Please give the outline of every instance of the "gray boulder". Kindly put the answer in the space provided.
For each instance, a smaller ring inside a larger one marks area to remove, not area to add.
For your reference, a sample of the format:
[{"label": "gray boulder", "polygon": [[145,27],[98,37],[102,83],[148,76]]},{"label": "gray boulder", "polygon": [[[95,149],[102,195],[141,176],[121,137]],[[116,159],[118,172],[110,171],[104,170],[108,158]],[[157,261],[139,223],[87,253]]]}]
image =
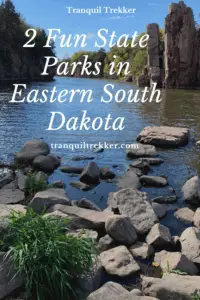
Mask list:
[{"label": "gray boulder", "polygon": [[21,191],[24,191],[25,189],[27,177],[22,171],[19,170],[15,172],[16,176],[16,180],[17,186]]},{"label": "gray boulder", "polygon": [[137,235],[134,226],[133,226],[129,217],[121,216],[114,215],[107,220],[105,225],[106,231],[114,240],[121,244],[126,245],[130,245],[134,244],[137,239]]},{"label": "gray boulder", "polygon": [[40,171],[38,172],[37,172],[35,176],[35,180],[39,182],[43,182],[47,183],[48,181],[48,175],[45,173],[41,171]]},{"label": "gray boulder", "polygon": [[116,177],[115,173],[108,169],[109,168],[103,167],[101,168],[100,169],[100,178],[104,180],[111,179],[115,178]]},{"label": "gray boulder", "polygon": [[184,201],[190,204],[198,205],[199,207],[200,203],[200,181],[198,176],[194,176],[185,183],[182,188],[182,196]]},{"label": "gray boulder", "polygon": [[16,188],[15,184],[16,183],[12,182],[6,185],[1,189],[0,190],[0,204],[14,204],[22,202],[25,199],[24,192]]},{"label": "gray boulder", "polygon": [[141,143],[153,145],[161,147],[175,147],[182,146],[187,144],[189,139],[189,129],[187,128],[172,127],[164,126],[149,126],[144,128],[142,132],[138,135],[137,140],[137,141]]},{"label": "gray boulder", "polygon": [[71,186],[77,189],[84,191],[89,191],[92,187],[91,186],[79,181],[74,181],[70,183]]},{"label": "gray boulder", "polygon": [[137,233],[142,235],[148,232],[152,228],[154,224],[158,222],[157,216],[156,215],[152,207],[148,201],[147,200],[147,194],[142,192],[140,192],[134,189],[123,189],[115,193],[110,193],[108,201],[108,205],[112,207],[118,207],[120,214],[121,214],[130,218],[132,224],[136,230]]},{"label": "gray boulder", "polygon": [[48,209],[49,207],[54,205],[56,204],[71,205],[71,203],[66,194],[64,189],[57,189],[53,188],[40,192],[38,192],[34,197],[29,204],[29,208],[30,207],[37,213],[41,213]]},{"label": "gray boulder", "polygon": [[182,250],[182,254],[183,254],[190,260],[195,263],[200,263],[200,232],[197,228],[193,227],[189,227],[181,234],[180,239],[181,246]]},{"label": "gray boulder", "polygon": [[81,181],[87,184],[98,184],[100,180],[99,176],[100,176],[99,168],[95,162],[90,162],[84,169],[81,174],[80,177],[80,181]]},{"label": "gray boulder", "polygon": [[173,196],[165,196],[167,197],[161,196],[157,197],[152,199],[151,201],[152,203],[165,204],[172,204],[176,202],[177,200],[177,196],[175,195]]},{"label": "gray boulder", "polygon": [[189,224],[193,222],[194,212],[194,211],[186,207],[185,207],[183,208],[182,208],[175,212],[175,214],[173,215],[177,216],[175,217],[185,223]]},{"label": "gray boulder", "polygon": [[67,166],[63,166],[59,168],[61,172],[71,174],[80,174],[82,173],[84,168],[82,167]]},{"label": "gray boulder", "polygon": [[135,258],[147,259],[153,255],[154,253],[154,248],[150,245],[146,243],[140,242],[139,241],[137,242],[130,247],[129,250]]},{"label": "gray boulder", "polygon": [[14,267],[10,259],[9,258],[5,259],[5,252],[0,252],[0,299],[4,299],[7,295],[8,296],[17,289],[21,287],[23,285],[23,281],[22,277],[18,274],[16,275],[17,272]]},{"label": "gray boulder", "polygon": [[47,155],[50,153],[50,149],[49,145],[42,141],[38,140],[34,140],[27,142],[24,146],[19,152],[15,154],[15,161],[17,164],[28,165],[26,164],[31,164],[36,157],[40,155]]},{"label": "gray boulder", "polygon": [[118,246],[118,247],[102,252],[100,255],[101,262],[107,273],[111,275],[115,275],[121,277],[125,277],[133,274],[139,271],[140,269],[139,265],[138,265],[131,254],[125,246]]},{"label": "gray boulder", "polygon": [[122,189],[126,188],[139,189],[141,188],[140,180],[139,179],[135,172],[131,170],[128,171],[122,175],[117,179],[117,186]]},{"label": "gray boulder", "polygon": [[160,224],[155,224],[152,228],[150,232],[148,234],[146,238],[146,242],[150,245],[151,245],[155,248],[161,249],[165,249],[165,247],[168,247],[172,242],[172,238],[170,232],[168,228]]},{"label": "gray boulder", "polygon": [[159,165],[165,162],[164,161],[164,160],[160,158],[157,158],[148,157],[144,158],[140,158],[140,159],[142,162],[146,162],[150,165]]},{"label": "gray boulder", "polygon": [[42,171],[46,173],[53,173],[54,170],[59,166],[60,162],[60,160],[54,156],[53,155],[43,156],[45,155],[40,155],[36,157],[33,162],[33,167],[37,170]]},{"label": "gray boulder", "polygon": [[66,215],[70,217],[70,227],[73,229],[80,229],[85,228],[83,229],[101,230],[105,230],[105,224],[108,218],[113,215],[111,212],[100,211],[96,211],[87,209],[79,208],[81,207],[62,205],[58,204],[58,205],[51,206],[47,211],[47,213],[52,213],[56,211],[59,211]]},{"label": "gray boulder", "polygon": [[[81,278],[78,279],[77,284],[81,292],[81,297],[84,293],[85,296],[84,299],[91,293],[96,290],[100,287],[102,274],[103,269],[99,258],[97,257],[98,258],[93,258],[93,264],[89,271],[85,274],[83,274]],[[79,296],[78,299],[80,299]]]},{"label": "gray boulder", "polygon": [[200,229],[200,208],[198,208],[195,213],[193,218],[193,222],[194,226]]},{"label": "gray boulder", "polygon": [[124,298],[124,296],[129,295],[129,292],[123,287],[120,284],[112,282],[107,282],[106,284],[102,286],[102,287],[91,294],[89,296],[87,299],[88,300],[115,300],[119,298],[119,299],[123,300]]},{"label": "gray boulder", "polygon": [[166,178],[157,176],[148,176],[144,175],[140,177],[140,181],[143,185],[148,186],[160,187],[164,187],[168,185],[168,180]]},{"label": "gray boulder", "polygon": [[156,148],[154,146],[150,145],[136,144],[132,144],[134,145],[130,145],[130,146],[126,151],[127,158],[133,159],[135,158],[152,157],[156,156]]},{"label": "gray boulder", "polygon": [[89,209],[90,210],[101,211],[101,209],[99,207],[89,200],[85,198],[82,199],[77,201],[76,205],[81,208]]},{"label": "gray boulder", "polygon": [[152,203],[152,207],[153,207],[155,213],[158,217],[160,219],[164,218],[167,214],[167,209],[166,205],[157,203]]},{"label": "gray boulder", "polygon": [[105,235],[105,236],[99,239],[98,248],[99,252],[102,252],[110,249],[115,247],[116,245],[116,244],[115,240],[108,235]]},{"label": "gray boulder", "polygon": [[13,175],[13,171],[7,168],[1,168],[0,171],[0,189],[4,186],[8,184],[12,181],[13,181],[14,177]]},{"label": "gray boulder", "polygon": [[159,299],[166,300],[172,299],[177,300],[190,300],[192,299],[192,295],[196,294],[199,289],[200,283],[200,276],[184,276],[173,274],[166,274],[160,279],[161,278],[142,277],[142,281],[141,282],[142,286],[142,290],[145,295],[148,295],[154,297],[158,297]]},{"label": "gray boulder", "polygon": [[179,252],[168,252],[164,250],[163,251],[156,253],[155,256],[154,261],[159,264],[163,272],[171,272],[177,270],[187,273],[189,275],[194,275],[198,274],[198,270],[194,263],[187,258],[186,256]]}]

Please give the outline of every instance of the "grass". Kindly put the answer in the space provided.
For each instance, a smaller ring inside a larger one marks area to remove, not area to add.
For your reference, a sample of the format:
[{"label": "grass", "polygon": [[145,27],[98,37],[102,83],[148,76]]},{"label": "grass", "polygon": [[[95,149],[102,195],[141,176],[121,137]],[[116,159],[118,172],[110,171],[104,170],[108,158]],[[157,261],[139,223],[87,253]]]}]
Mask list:
[{"label": "grass", "polygon": [[28,196],[30,195],[33,196],[38,192],[41,191],[43,191],[49,188],[49,186],[46,181],[42,180],[37,180],[36,177],[36,173],[29,173],[27,176],[27,178],[25,184],[25,195]]},{"label": "grass", "polygon": [[196,295],[194,295],[192,296],[192,300],[200,300],[200,295],[198,294]]},{"label": "grass", "polygon": [[95,252],[95,246],[93,241],[88,238],[75,237],[71,235],[65,234],[68,230],[67,226],[68,220],[64,219],[44,218],[43,215],[37,215],[32,210],[28,210],[26,214],[16,213],[12,213],[9,222],[8,231],[1,242],[1,250],[7,251],[5,259],[8,257],[11,258],[16,269],[16,275],[19,274],[23,275],[27,299],[30,296],[37,300],[72,300],[76,293],[77,283],[77,279],[90,270],[93,263],[93,259]]}]

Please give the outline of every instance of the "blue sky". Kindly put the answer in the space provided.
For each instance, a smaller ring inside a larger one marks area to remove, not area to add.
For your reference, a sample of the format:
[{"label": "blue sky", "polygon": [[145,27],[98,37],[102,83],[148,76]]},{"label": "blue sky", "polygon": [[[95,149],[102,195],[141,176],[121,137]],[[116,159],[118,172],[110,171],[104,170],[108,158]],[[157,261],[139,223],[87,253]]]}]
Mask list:
[{"label": "blue sky", "polygon": [[[84,33],[88,35],[88,43],[87,50],[93,50],[96,32],[101,28],[107,28],[109,32],[116,31],[117,36],[124,34],[133,34],[134,31],[142,32],[145,30],[146,24],[154,22],[159,24],[163,29],[164,25],[164,19],[166,16],[168,11],[168,7],[171,1],[165,0],[118,0],[57,0],[13,0],[17,10],[29,24],[47,29],[50,28],[60,28],[62,33],[67,34],[80,34]],[[134,16],[131,17],[115,15],[115,17],[103,14],[90,16],[73,14],[68,14],[66,8],[68,6],[72,6],[75,8],[93,8],[97,6],[108,6],[112,7],[123,6],[130,8],[136,8],[136,12]],[[200,23],[200,19],[198,18],[198,14],[200,11],[199,0],[185,0],[186,4],[193,8],[196,20]],[[57,49],[57,55],[61,58],[67,56],[71,56],[75,49],[73,48],[60,48],[58,42],[56,43]]]}]

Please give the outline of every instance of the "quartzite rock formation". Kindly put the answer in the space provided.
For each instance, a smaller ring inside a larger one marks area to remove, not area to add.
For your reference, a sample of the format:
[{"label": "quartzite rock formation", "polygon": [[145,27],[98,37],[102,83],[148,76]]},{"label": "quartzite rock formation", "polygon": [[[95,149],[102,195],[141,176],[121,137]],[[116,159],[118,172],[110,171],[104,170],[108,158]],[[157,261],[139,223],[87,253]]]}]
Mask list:
[{"label": "quartzite rock formation", "polygon": [[168,15],[165,20],[164,33],[164,43],[160,37],[159,26],[156,24],[147,24],[147,32],[149,35],[149,39],[147,48],[148,64],[145,68],[142,75],[138,79],[138,86],[148,86],[149,82],[151,87],[153,82],[157,82],[157,87],[174,88],[193,88],[200,85],[200,30],[196,26],[192,9],[185,4],[183,0],[178,3],[172,3],[169,7]]}]

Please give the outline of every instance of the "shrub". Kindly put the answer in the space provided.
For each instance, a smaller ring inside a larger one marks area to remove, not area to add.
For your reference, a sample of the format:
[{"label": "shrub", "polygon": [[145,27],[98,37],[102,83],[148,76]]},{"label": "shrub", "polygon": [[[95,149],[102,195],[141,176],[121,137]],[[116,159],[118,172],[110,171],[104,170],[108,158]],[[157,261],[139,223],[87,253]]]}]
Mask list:
[{"label": "shrub", "polygon": [[12,213],[8,227],[8,233],[4,238],[1,244],[3,245],[2,250],[8,251],[6,255],[11,258],[16,268],[16,274],[23,274],[27,298],[31,296],[38,300],[72,300],[75,294],[77,278],[81,277],[86,272],[88,272],[92,265],[95,252],[95,248],[94,243],[91,239],[78,237],[66,234],[67,230],[67,219],[57,219],[35,214],[32,210],[28,210],[26,214],[16,213]]},{"label": "shrub", "polygon": [[47,190],[45,189],[49,188],[48,183],[43,180],[37,180],[36,178],[36,174],[34,173],[29,173],[27,176],[27,178],[25,184],[25,190],[24,190],[26,195],[35,195],[37,192]]}]

